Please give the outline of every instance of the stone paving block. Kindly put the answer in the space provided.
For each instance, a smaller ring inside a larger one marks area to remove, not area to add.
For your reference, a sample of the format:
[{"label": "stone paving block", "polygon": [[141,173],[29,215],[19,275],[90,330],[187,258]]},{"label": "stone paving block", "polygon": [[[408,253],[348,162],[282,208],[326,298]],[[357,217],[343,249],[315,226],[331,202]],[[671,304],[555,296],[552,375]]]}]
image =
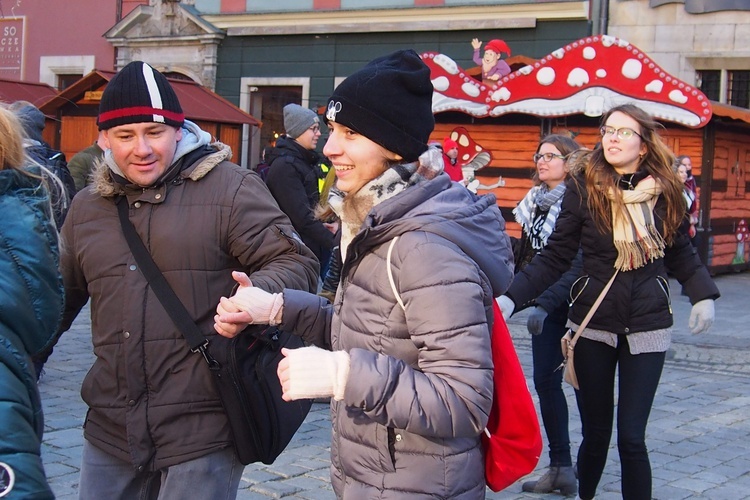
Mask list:
[{"label": "stone paving block", "polygon": [[282,480],[270,481],[254,485],[251,489],[251,491],[265,495],[274,498],[281,498],[292,495],[302,490],[301,489]]},{"label": "stone paving block", "polygon": [[297,493],[292,497],[296,499],[315,500],[334,500],[335,496],[332,489],[315,489],[311,490],[307,490]]},{"label": "stone paving block", "polygon": [[246,467],[241,478],[241,487],[249,487],[256,484],[268,481],[279,480],[282,476],[273,473],[267,470],[257,470],[250,467]]},{"label": "stone paving block", "polygon": [[682,500],[690,498],[694,498],[694,494],[692,492],[682,489],[667,485],[661,487],[658,491],[654,489],[653,494],[654,500]]},{"label": "stone paving block", "polygon": [[54,478],[60,476],[62,476],[76,472],[78,469],[77,467],[73,467],[69,465],[61,463],[56,463],[45,463],[44,466],[45,473],[48,479]]},{"label": "stone paving block", "polygon": [[687,476],[693,475],[702,470],[702,467],[698,466],[698,465],[686,463],[680,460],[677,460],[663,465],[662,467],[669,470],[683,473]]}]

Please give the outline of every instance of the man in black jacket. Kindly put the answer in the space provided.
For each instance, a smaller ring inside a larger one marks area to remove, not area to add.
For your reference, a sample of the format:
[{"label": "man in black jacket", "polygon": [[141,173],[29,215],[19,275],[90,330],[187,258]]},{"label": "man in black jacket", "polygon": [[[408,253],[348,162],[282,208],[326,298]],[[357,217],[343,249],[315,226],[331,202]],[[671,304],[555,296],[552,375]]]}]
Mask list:
[{"label": "man in black jacket", "polygon": [[335,227],[320,220],[315,217],[314,210],[320,201],[318,187],[320,155],[314,150],[321,135],[319,118],[313,111],[296,104],[292,103],[284,106],[284,126],[286,134],[277,140],[276,147],[267,154],[266,161],[270,166],[266,179],[266,183],[281,209],[289,218],[305,244],[311,249],[321,263],[321,279],[325,277],[334,241]]}]

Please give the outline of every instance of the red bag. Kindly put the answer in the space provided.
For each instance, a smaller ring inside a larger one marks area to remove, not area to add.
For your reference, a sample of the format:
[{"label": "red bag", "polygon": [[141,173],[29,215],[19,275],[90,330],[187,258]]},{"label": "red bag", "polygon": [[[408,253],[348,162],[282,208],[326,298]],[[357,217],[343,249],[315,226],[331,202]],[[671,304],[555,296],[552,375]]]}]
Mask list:
[{"label": "red bag", "polygon": [[491,344],[494,367],[494,384],[493,403],[485,432],[482,436],[482,441],[485,452],[485,472],[487,484],[492,491],[498,492],[534,470],[539,460],[543,444],[536,410],[508,329],[496,301],[493,301],[494,315],[495,319],[492,334]]}]

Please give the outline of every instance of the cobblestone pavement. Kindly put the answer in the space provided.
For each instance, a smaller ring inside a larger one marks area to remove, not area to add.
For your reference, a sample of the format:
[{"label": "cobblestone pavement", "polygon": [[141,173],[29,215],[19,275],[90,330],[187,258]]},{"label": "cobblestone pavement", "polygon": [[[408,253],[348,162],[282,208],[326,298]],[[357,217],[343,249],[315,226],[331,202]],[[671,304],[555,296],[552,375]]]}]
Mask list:
[{"label": "cobblestone pavement", "polygon": [[[716,304],[717,320],[710,334],[695,336],[686,331],[690,305],[677,284],[672,284],[675,325],[673,343],[657,394],[647,433],[654,479],[654,497],[660,500],[705,499],[746,499],[750,495],[750,356],[750,273],[718,276],[716,280],[723,296]],[[82,379],[92,362],[88,310],[84,310],[70,331],[63,336],[46,367],[40,386],[45,412],[45,433],[43,445],[43,458],[52,489],[60,500],[76,499],[83,438],[81,427],[87,410],[78,393]],[[270,466],[252,464],[245,468],[238,497],[243,500],[277,498],[302,499],[334,499],[329,480],[330,427],[327,404],[317,402],[287,450]],[[616,447],[613,443],[596,500],[620,499],[620,473]],[[525,314],[521,312],[508,323],[531,387],[531,362],[530,341],[525,329]],[[499,494],[488,491],[487,499],[520,499],[554,497],[545,495],[521,493],[520,481]],[[580,424],[571,388],[566,388],[571,412],[571,435],[574,453],[580,443]],[[530,478],[540,475],[547,464],[546,451],[536,471]]]}]

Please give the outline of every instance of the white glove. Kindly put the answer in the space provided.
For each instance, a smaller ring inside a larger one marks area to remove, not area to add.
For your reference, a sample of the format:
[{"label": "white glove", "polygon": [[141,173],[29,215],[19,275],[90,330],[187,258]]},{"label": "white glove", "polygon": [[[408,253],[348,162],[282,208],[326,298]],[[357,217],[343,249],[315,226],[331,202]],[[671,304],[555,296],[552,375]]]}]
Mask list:
[{"label": "white glove", "polygon": [[344,351],[329,351],[313,346],[296,349],[282,349],[282,354],[286,357],[279,363],[277,372],[283,391],[282,397],[285,401],[331,397],[337,400],[343,400],[350,367],[350,355]]},{"label": "white glove", "polygon": [[698,302],[692,306],[691,312],[688,325],[693,334],[703,333],[709,330],[713,323],[715,316],[714,299],[706,299]]},{"label": "white glove", "polygon": [[[228,299],[235,307],[248,314],[251,324],[269,324],[273,326],[278,325],[281,320],[283,305],[283,293],[270,293],[257,287],[253,287],[248,277],[244,273],[238,272],[233,272],[233,276],[240,285],[234,295]],[[225,315],[222,315],[222,321],[229,315]]]},{"label": "white glove", "polygon": [[496,298],[497,303],[500,308],[502,313],[503,319],[507,321],[512,315],[515,309],[515,305],[513,301],[506,295],[501,296]]}]

